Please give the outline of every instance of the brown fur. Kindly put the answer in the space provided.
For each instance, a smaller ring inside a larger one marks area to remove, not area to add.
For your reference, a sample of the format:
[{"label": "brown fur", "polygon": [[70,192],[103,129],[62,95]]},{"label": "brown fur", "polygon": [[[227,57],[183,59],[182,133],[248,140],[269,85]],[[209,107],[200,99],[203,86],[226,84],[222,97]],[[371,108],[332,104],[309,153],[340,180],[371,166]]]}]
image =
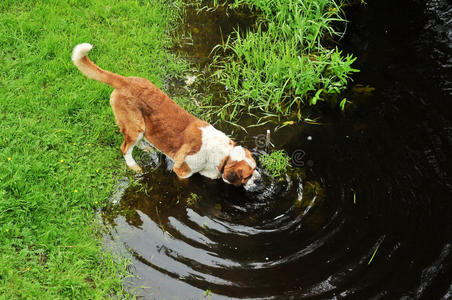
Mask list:
[{"label": "brown fur", "polygon": [[74,62],[87,77],[104,82],[115,88],[110,97],[110,102],[117,123],[124,137],[124,141],[121,147],[121,152],[125,155],[131,146],[135,144],[140,133],[144,133],[145,138],[157,148],[175,161],[174,171],[180,176],[184,176],[190,172],[188,165],[183,165],[186,156],[198,153],[202,143],[202,135],[200,127],[208,126],[208,123],[193,116],[179,106],[162,91],[147,79],[136,77],[126,77],[101,69],[86,56]]},{"label": "brown fur", "polygon": [[225,167],[226,164],[230,158],[229,154],[228,156],[227,156],[224,158],[223,159],[218,166],[218,169],[220,173],[223,173],[223,171]]},{"label": "brown fur", "polygon": [[179,167],[174,165],[173,170],[178,176],[178,177],[183,178],[190,174],[191,170],[189,166],[188,166],[186,162],[183,162]]},{"label": "brown fur", "polygon": [[[202,137],[200,127],[209,126],[207,122],[198,119],[180,107],[163,92],[150,82],[145,79],[134,77],[128,77],[125,85],[114,90],[111,96],[110,101],[115,117],[117,123],[125,139],[124,143],[131,144],[135,141],[140,133],[144,132],[147,140],[157,148],[173,159],[177,165],[181,164],[187,155],[195,154],[199,151],[202,141]],[[124,148],[123,155],[128,151]]]},{"label": "brown fur", "polygon": [[[110,102],[117,123],[124,138],[124,142],[121,146],[121,151],[125,156],[131,146],[135,145],[140,134],[144,132],[144,137],[157,148],[175,161],[173,170],[180,177],[190,176],[191,171],[184,159],[189,155],[197,154],[202,145],[202,133],[200,128],[210,125],[210,124],[195,117],[179,106],[162,91],[147,79],[136,77],[126,77],[101,69],[86,56],[74,60],[74,64],[88,77],[108,84],[115,88],[110,97]],[[231,162],[228,155],[223,160],[218,167],[226,180],[237,186],[244,184],[253,173],[253,169],[244,161]],[[245,149],[248,157],[252,159],[251,153]],[[235,146],[235,142],[231,141],[231,145]],[[136,165],[137,170],[141,169]]]}]

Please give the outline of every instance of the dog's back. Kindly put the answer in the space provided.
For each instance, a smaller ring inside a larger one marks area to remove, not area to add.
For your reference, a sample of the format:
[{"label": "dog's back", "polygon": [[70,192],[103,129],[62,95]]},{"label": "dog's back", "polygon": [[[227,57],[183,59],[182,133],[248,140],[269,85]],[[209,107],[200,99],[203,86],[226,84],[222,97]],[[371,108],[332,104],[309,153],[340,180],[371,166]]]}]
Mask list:
[{"label": "dog's back", "polygon": [[[208,123],[198,119],[183,109],[155,85],[145,78],[135,77],[125,77],[118,74],[101,69],[88,58],[87,53],[92,49],[92,45],[85,43],[76,46],[73,51],[72,60],[79,70],[87,77],[107,84],[115,88],[110,97],[110,103],[114,113],[116,121],[126,140],[121,148],[123,153],[127,153],[127,146],[134,145],[135,141],[142,135],[152,144],[161,151],[173,158],[181,147],[185,144],[194,144],[200,143],[201,133],[198,128],[209,125]],[[189,149],[190,153],[196,150]]]}]

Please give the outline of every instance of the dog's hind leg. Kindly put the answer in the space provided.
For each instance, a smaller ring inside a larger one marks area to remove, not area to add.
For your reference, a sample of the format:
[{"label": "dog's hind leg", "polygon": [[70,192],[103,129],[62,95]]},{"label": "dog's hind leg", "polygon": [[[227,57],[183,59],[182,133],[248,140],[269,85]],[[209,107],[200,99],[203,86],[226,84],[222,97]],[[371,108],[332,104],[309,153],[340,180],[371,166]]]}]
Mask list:
[{"label": "dog's hind leg", "polygon": [[124,141],[120,148],[128,167],[133,170],[138,172],[142,172],[141,168],[132,157],[133,148],[137,145],[144,136],[145,126],[140,110],[131,104],[133,99],[131,99],[114,89],[110,97],[110,103],[117,123],[124,138]]},{"label": "dog's hind leg", "polygon": [[140,141],[143,137],[143,132],[134,134],[130,134],[125,132],[124,135],[124,141],[120,148],[125,160],[128,167],[129,168],[137,172],[142,172],[142,171],[141,167],[137,164],[132,155],[133,149]]}]

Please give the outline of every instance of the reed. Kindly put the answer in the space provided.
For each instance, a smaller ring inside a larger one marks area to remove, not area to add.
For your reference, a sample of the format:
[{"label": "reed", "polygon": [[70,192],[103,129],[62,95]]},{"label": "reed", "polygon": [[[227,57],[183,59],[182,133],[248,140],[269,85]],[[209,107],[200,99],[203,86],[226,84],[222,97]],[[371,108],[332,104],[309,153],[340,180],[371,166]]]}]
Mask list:
[{"label": "reed", "polygon": [[[227,39],[226,43],[217,47],[217,53],[226,53],[225,59],[219,54],[214,61],[217,70],[213,73],[217,80],[227,87],[229,94],[229,100],[217,108],[215,113],[224,120],[237,121],[244,112],[257,116],[261,122],[268,118],[281,122],[290,119],[301,119],[303,107],[307,105],[314,105],[320,100],[324,100],[329,95],[339,93],[346,87],[352,73],[359,71],[351,67],[356,58],[351,55],[345,55],[336,47],[331,47],[334,38],[340,37],[342,33],[334,29],[345,22],[340,4],[332,0],[236,0],[228,5],[235,10],[246,5],[253,11],[258,11],[261,15],[257,28],[242,35],[238,31]],[[329,47],[325,46],[328,41]]]}]

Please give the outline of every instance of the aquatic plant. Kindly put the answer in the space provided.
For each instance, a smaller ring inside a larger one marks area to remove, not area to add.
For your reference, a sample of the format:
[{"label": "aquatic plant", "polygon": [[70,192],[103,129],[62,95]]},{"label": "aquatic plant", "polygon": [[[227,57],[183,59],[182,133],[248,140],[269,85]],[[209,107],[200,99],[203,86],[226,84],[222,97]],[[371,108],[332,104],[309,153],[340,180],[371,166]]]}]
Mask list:
[{"label": "aquatic plant", "polygon": [[345,55],[336,47],[324,47],[325,41],[332,45],[332,37],[342,35],[336,30],[338,24],[344,24],[343,14],[339,4],[332,0],[235,0],[229,7],[236,8],[246,6],[251,10],[260,12],[260,22],[256,29],[248,32],[243,36],[238,31],[227,39],[225,44],[217,47],[217,50],[222,50],[227,54],[226,58],[216,57],[215,64],[217,69],[214,75],[229,90],[229,100],[217,108],[216,114],[226,121],[237,121],[243,113],[253,114],[259,117],[259,123],[268,118],[280,121],[290,119],[302,119],[303,104],[315,105],[319,100],[324,100],[327,95],[337,94],[346,87],[351,74],[358,71],[351,66],[355,59],[351,54]]},{"label": "aquatic plant", "polygon": [[200,198],[200,196],[194,193],[190,193],[189,197],[186,200],[186,202],[188,206],[192,206],[199,202]]},{"label": "aquatic plant", "polygon": [[283,150],[279,150],[273,152],[269,154],[263,154],[258,158],[263,168],[274,178],[281,177],[287,169],[290,164],[290,158],[288,154]]}]

